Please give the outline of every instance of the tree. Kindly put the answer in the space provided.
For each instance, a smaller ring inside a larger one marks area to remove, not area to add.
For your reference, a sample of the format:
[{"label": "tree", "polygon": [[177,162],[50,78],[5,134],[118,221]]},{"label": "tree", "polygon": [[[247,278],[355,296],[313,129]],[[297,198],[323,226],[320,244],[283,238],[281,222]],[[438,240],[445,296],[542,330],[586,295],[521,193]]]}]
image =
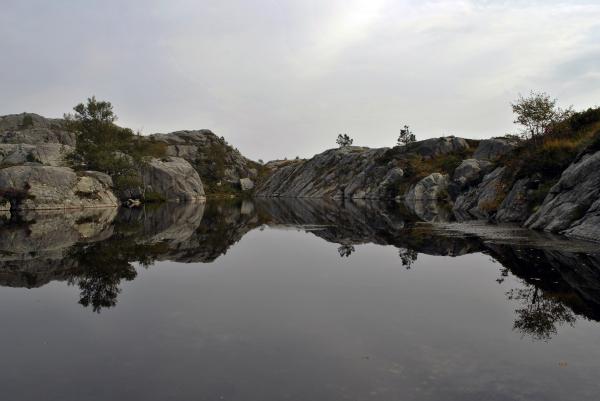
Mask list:
[{"label": "tree", "polygon": [[399,250],[399,256],[401,260],[402,264],[407,270],[411,269],[412,265],[416,262],[418,256],[418,252],[414,250],[406,248],[402,248],[400,249]]},{"label": "tree", "polygon": [[559,297],[548,294],[544,294],[541,289],[533,285],[526,284],[525,288],[512,289],[507,294],[509,300],[513,300],[519,302],[522,307],[515,310],[517,316],[513,328],[525,335],[530,335],[534,340],[549,341],[551,337],[557,333],[557,326],[569,325],[573,326],[576,320],[575,316],[570,309],[565,306]]},{"label": "tree", "polygon": [[397,142],[398,146],[403,146],[408,147],[408,146],[416,141],[416,137],[410,129],[408,125],[404,125],[404,126],[400,131],[400,133]]},{"label": "tree", "polygon": [[144,166],[150,157],[164,157],[167,145],[143,136],[139,133],[137,135],[130,129],[120,127],[114,124],[118,117],[114,114],[112,104],[107,101],[98,101],[95,97],[87,98],[87,103],[80,103],[74,107],[74,113],[65,115],[68,129],[76,133],[77,139],[75,152],[70,157],[75,168],[95,170],[104,172],[112,176],[115,186],[118,190],[131,189],[140,189],[140,193],[145,194],[145,188],[141,179],[140,168]]},{"label": "tree", "polygon": [[352,245],[346,244],[339,247],[338,248],[338,252],[341,258],[342,257],[349,257],[354,251],[355,253],[355,247]]},{"label": "tree", "polygon": [[535,143],[542,136],[548,133],[552,125],[574,114],[571,107],[564,110],[556,106],[557,99],[552,99],[547,93],[541,92],[533,92],[533,90],[527,98],[520,95],[516,102],[511,104],[513,112],[516,116],[514,123],[521,125],[523,128],[521,135],[527,139],[532,139]]},{"label": "tree", "polygon": [[339,146],[340,147],[344,147],[351,146],[353,142],[353,139],[351,138],[346,134],[339,134],[337,138],[336,142]]},{"label": "tree", "polygon": [[106,101],[97,101],[95,97],[87,98],[87,104],[81,103],[74,107],[74,114],[65,115],[68,127],[77,134],[77,139],[75,157],[78,164],[85,168],[105,172],[111,175],[118,175],[132,167],[132,158],[127,156],[135,138],[134,133],[129,129],[119,127],[114,124],[117,118],[113,111],[111,103]]}]

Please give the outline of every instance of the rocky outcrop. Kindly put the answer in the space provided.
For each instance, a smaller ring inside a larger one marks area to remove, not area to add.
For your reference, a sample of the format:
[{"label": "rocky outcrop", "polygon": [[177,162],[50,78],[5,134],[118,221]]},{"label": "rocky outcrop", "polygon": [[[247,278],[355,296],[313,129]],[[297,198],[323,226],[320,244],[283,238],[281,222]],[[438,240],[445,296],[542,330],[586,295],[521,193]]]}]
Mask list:
[{"label": "rocky outcrop", "polygon": [[461,190],[474,185],[480,182],[484,175],[490,172],[491,162],[483,160],[473,159],[467,159],[462,161],[460,165],[455,170],[452,179],[453,184],[456,186],[457,190]]},{"label": "rocky outcrop", "polygon": [[430,159],[452,153],[459,153],[469,149],[469,145],[466,139],[451,136],[446,137],[433,138],[417,142],[410,145],[408,150],[417,154],[427,159]]},{"label": "rocky outcrop", "polygon": [[561,233],[572,237],[600,241],[600,150],[593,153],[585,154],[567,168],[562,174],[557,184],[553,186],[538,210],[526,221],[525,225],[530,228]]},{"label": "rocky outcrop", "polygon": [[255,194],[262,197],[294,197],[348,199],[391,199],[404,195],[401,183],[406,188],[413,178],[406,175],[403,166],[410,166],[413,160],[419,160],[428,163],[431,159],[451,154],[463,156],[468,153],[470,146],[465,139],[454,137],[426,139],[406,146],[374,149],[352,146],[330,149],[307,160],[279,161],[275,164],[269,163],[265,166],[272,172],[265,181],[259,184]]},{"label": "rocky outcrop", "polygon": [[201,200],[205,200],[205,194],[202,182],[197,172],[186,160],[176,157],[168,157],[164,159],[152,159],[145,164],[141,170],[143,185],[147,194],[151,192],[154,195],[165,200],[172,201],[180,201],[184,202]]},{"label": "rocky outcrop", "polygon": [[528,178],[523,178],[516,181],[509,192],[500,205],[495,217],[496,221],[501,222],[516,222],[520,223],[526,220],[530,214],[532,192],[532,188],[536,183],[534,179]]},{"label": "rocky outcrop", "polygon": [[25,164],[30,163],[37,163],[56,167],[61,166],[65,166],[65,160],[67,156],[73,152],[74,148],[70,146],[57,143],[43,143],[35,145],[23,144],[8,144],[0,143],[0,165],[4,166]]},{"label": "rocky outcrop", "polygon": [[74,147],[76,143],[76,135],[70,132],[65,129],[65,121],[61,119],[50,119],[31,113],[22,113],[20,114],[8,115],[0,117],[0,143],[23,144],[35,145],[52,143],[65,145]]},{"label": "rocky outcrop", "polygon": [[32,165],[8,167],[0,170],[0,193],[4,199],[10,201],[12,210],[65,209],[73,209],[93,207],[113,207],[118,206],[118,201],[110,187],[110,177],[103,175],[101,181],[97,178],[100,173],[96,172],[90,173],[86,172],[76,173],[70,168]]},{"label": "rocky outcrop", "polygon": [[473,159],[488,160],[496,160],[506,154],[510,152],[515,148],[517,144],[515,140],[507,138],[493,138],[489,139],[480,141],[479,145],[475,151],[473,155]]},{"label": "rocky outcrop", "polygon": [[383,164],[378,161],[387,153],[388,148],[372,149],[350,146],[329,150],[315,156],[311,159],[283,166],[274,171],[265,182],[260,185],[256,192],[257,196],[277,197],[338,198],[381,198],[386,196],[402,176],[402,169],[394,169],[393,163]]},{"label": "rocky outcrop", "polygon": [[505,171],[506,167],[498,167],[490,173],[484,176],[480,184],[476,187],[472,187],[458,196],[454,202],[453,211],[458,220],[481,219],[488,219],[497,209],[505,193],[505,186],[502,181],[503,175]]},{"label": "rocky outcrop", "polygon": [[216,192],[223,184],[229,184],[235,188],[239,188],[240,179],[247,178],[256,179],[258,172],[259,164],[244,157],[239,151],[228,144],[223,137],[219,138],[211,130],[196,130],[192,131],[179,131],[166,134],[153,134],[150,138],[166,145],[166,155],[181,158],[189,162],[196,169],[208,192]]}]

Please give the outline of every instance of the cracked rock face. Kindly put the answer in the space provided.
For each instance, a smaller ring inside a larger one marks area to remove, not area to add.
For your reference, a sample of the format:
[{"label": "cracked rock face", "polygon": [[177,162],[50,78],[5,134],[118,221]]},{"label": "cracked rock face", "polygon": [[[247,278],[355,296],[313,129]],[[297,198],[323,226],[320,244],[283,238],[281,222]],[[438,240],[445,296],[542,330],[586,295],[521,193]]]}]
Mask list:
[{"label": "cracked rock face", "polygon": [[499,198],[504,192],[504,188],[502,184],[502,177],[506,167],[498,167],[490,173],[484,176],[480,184],[459,195],[454,203],[453,210],[455,215],[459,221],[474,219],[486,219],[490,217],[490,212],[495,211],[497,207],[496,203]]},{"label": "cracked rock face", "polygon": [[600,241],[600,152],[583,155],[580,159],[570,165],[562,174],[557,184],[553,186],[539,209],[524,224],[529,228],[561,233],[572,237]]}]

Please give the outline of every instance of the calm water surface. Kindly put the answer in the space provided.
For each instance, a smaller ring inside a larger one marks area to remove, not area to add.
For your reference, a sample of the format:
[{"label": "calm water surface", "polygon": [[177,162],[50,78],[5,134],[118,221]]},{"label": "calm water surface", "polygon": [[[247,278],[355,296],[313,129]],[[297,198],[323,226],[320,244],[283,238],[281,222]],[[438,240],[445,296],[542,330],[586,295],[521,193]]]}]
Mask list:
[{"label": "calm water surface", "polygon": [[600,393],[600,258],[596,246],[533,233],[513,242],[494,235],[459,233],[419,223],[393,205],[282,201],[210,202],[204,205],[172,205],[148,210],[100,210],[77,213],[26,216],[24,221],[5,222],[0,229],[0,344],[0,387],[3,400],[558,400],[597,400]]}]

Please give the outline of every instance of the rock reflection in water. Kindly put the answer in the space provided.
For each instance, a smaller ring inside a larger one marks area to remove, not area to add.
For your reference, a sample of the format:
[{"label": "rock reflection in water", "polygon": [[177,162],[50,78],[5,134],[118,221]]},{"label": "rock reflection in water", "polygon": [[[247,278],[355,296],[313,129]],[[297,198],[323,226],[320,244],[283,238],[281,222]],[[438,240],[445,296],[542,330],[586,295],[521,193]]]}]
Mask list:
[{"label": "rock reflection in water", "polygon": [[[516,303],[514,329],[536,340],[549,340],[560,326],[573,324],[578,316],[600,321],[600,256],[578,248],[577,252],[567,251],[564,240],[558,239],[559,247],[536,247],[535,242],[527,242],[526,247],[506,241],[497,241],[472,233],[463,235],[451,234],[427,224],[419,223],[419,219],[394,203],[313,201],[305,200],[260,200],[254,201],[215,201],[205,204],[173,204],[135,209],[90,209],[73,213],[24,214],[18,221],[4,221],[0,233],[0,285],[31,288],[42,286],[51,281],[65,281],[80,288],[79,303],[97,312],[116,305],[122,282],[135,279],[137,274],[136,264],[147,268],[157,261],[173,261],[185,263],[210,263],[225,253],[248,232],[261,227],[294,227],[338,245],[338,254],[344,258],[352,257],[360,244],[374,244],[394,246],[398,249],[399,264],[408,270],[415,267],[419,254],[457,256],[473,253],[486,253],[501,264],[499,284],[510,272],[522,281],[522,286],[506,290],[507,302]],[[554,239],[542,237],[544,244]]]}]

